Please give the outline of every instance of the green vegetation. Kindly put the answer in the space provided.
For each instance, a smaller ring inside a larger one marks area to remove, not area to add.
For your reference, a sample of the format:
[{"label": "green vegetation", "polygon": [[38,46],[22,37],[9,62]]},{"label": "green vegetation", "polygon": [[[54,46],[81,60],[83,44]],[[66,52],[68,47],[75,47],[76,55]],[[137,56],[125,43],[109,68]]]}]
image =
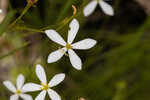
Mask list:
[{"label": "green vegetation", "polygon": [[[91,0],[40,0],[32,6],[27,4],[27,2],[22,0],[10,0],[8,9],[8,13],[3,21],[0,26],[0,73],[1,71],[0,80],[0,100],[7,100],[11,94],[3,85],[2,82],[7,79],[11,80],[15,83],[16,78],[18,74],[22,73],[26,78],[26,82],[40,82],[36,76],[35,71],[35,65],[40,64],[45,67],[47,74],[48,79],[49,79],[56,74],[61,72],[66,73],[66,77],[64,81],[54,89],[61,95],[62,100],[77,100],[81,97],[83,97],[87,100],[148,100],[150,97],[150,27],[150,18],[144,11],[142,7],[140,7],[138,3],[134,2],[134,0],[118,0],[108,1],[115,9],[115,16],[111,17],[107,16],[101,11],[98,6],[96,10],[91,16],[87,17],[83,17],[83,7]],[[56,29],[66,41],[69,27],[68,24],[73,18],[77,18],[80,23],[80,29],[76,38],[75,41],[81,40],[85,38],[92,38],[98,41],[97,45],[91,49],[86,51],[76,51],[81,58],[83,62],[83,69],[80,71],[75,70],[70,63],[69,59],[66,55],[61,59],[55,63],[48,64],[47,61],[48,54],[60,48],[57,44],[53,42],[48,38],[44,32],[44,30],[49,29]],[[73,15],[72,4],[78,9],[76,15]],[[35,98],[39,92],[34,92],[30,94]],[[17,19],[21,13],[23,14],[21,18]],[[48,94],[46,100],[49,100]],[[22,9],[27,8],[24,10]]]}]

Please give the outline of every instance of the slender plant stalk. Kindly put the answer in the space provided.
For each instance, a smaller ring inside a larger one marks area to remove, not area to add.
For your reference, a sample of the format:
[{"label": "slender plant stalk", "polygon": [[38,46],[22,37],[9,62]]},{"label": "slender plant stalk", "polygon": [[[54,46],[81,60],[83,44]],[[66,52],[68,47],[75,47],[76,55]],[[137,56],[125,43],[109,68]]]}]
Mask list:
[{"label": "slender plant stalk", "polygon": [[71,16],[70,18],[63,23],[63,25],[62,25],[55,30],[60,30],[61,29],[69,23],[74,17],[75,16]]},{"label": "slender plant stalk", "polygon": [[[16,27],[15,28],[15,29],[20,30],[25,30],[33,32],[44,33],[44,30],[51,28],[49,27],[45,27],[41,29],[35,29],[27,27],[22,27],[18,26]],[[63,25],[62,25],[55,30],[60,30],[61,29],[69,23],[74,17],[75,16],[71,16],[69,19],[63,22]]]},{"label": "slender plant stalk", "polygon": [[9,26],[12,27],[20,20],[21,20],[21,19],[26,13],[32,5],[28,3],[24,9],[19,17],[13,22],[11,22],[13,23]]},{"label": "slender plant stalk", "polygon": [[44,31],[43,30],[35,29],[27,27],[20,27],[18,26],[14,29],[21,30],[25,30],[33,32],[44,33]]}]

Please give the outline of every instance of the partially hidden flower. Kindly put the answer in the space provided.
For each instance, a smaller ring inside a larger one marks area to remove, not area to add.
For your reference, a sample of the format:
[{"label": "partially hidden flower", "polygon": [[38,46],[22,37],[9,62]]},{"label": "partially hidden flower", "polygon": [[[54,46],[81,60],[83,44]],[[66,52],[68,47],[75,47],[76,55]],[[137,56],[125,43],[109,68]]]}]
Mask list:
[{"label": "partially hidden flower", "polygon": [[102,10],[106,15],[113,16],[114,15],[114,11],[112,7],[107,3],[103,0],[93,0],[86,6],[85,7],[83,11],[84,16],[88,16],[92,14],[96,8],[97,5],[99,4],[99,5],[102,9]]},{"label": "partially hidden flower", "polygon": [[64,80],[65,76],[65,74],[61,73],[62,74],[58,74],[53,77],[49,83],[47,83],[47,80],[45,72],[42,66],[38,64],[36,67],[36,74],[39,79],[41,82],[41,84],[29,83],[25,84],[23,88],[24,90],[30,92],[37,91],[41,91],[37,97],[36,96],[35,100],[44,100],[47,92],[48,92],[49,96],[52,100],[61,100],[61,97],[53,90],[51,88],[57,85]]},{"label": "partially hidden flower", "polygon": [[74,49],[84,50],[92,48],[96,43],[96,41],[92,39],[88,38],[78,42],[72,44],[72,43],[74,40],[76,36],[79,29],[79,24],[77,20],[75,19],[73,19],[69,26],[70,28],[70,30],[68,32],[68,39],[66,43],[63,38],[54,30],[50,29],[51,30],[46,30],[45,32],[48,37],[53,41],[61,45],[62,46],[64,47],[60,49],[53,52],[49,54],[48,59],[48,63],[52,63],[58,61],[67,51],[68,53],[68,54],[70,61],[72,65],[75,69],[80,70],[82,69],[82,62],[80,58],[73,50]]},{"label": "partially hidden flower", "polygon": [[3,82],[3,83],[5,86],[6,87],[12,92],[15,94],[11,96],[10,99],[11,100],[19,100],[19,96],[24,100],[32,100],[32,97],[30,95],[26,94],[24,93],[26,93],[22,88],[24,84],[24,82],[25,80],[23,75],[21,74],[19,75],[18,76],[16,82],[16,87],[11,83],[13,82],[8,81],[8,80]]},{"label": "partially hidden flower", "polygon": [[1,8],[0,11],[1,14],[3,12]]}]

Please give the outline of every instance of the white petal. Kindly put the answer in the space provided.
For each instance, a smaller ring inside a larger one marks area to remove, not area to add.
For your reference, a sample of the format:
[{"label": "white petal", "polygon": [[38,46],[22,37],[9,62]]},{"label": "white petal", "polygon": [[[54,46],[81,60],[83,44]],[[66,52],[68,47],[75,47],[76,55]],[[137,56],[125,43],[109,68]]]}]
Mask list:
[{"label": "white petal", "polygon": [[83,12],[84,16],[88,16],[92,14],[94,11],[97,5],[97,1],[95,0],[91,1],[84,9]]},{"label": "white petal", "polygon": [[64,80],[65,76],[65,74],[61,73],[62,74],[58,74],[53,77],[49,83],[49,86],[52,87],[57,85]]},{"label": "white petal", "polygon": [[33,100],[32,97],[32,96],[25,94],[21,94],[20,97],[24,100]]},{"label": "white petal", "polygon": [[4,81],[3,83],[5,86],[6,87],[11,91],[15,93],[16,91],[16,89],[14,85],[9,81]]},{"label": "white petal", "polygon": [[47,82],[46,75],[43,67],[39,64],[37,64],[36,67],[36,74],[40,81],[44,84],[48,83]]},{"label": "white petal", "polygon": [[36,84],[32,83],[28,83],[24,85],[22,89],[23,92],[29,92],[42,90],[40,89],[41,87],[41,85]]},{"label": "white petal", "polygon": [[1,14],[3,12],[1,8],[0,11]]},{"label": "white petal", "polygon": [[48,37],[53,41],[63,46],[67,45],[66,44],[66,43],[62,37],[54,30],[46,30],[45,32]]},{"label": "white petal", "polygon": [[107,3],[102,0],[100,0],[99,3],[99,4],[101,7],[104,13],[108,15],[113,16],[114,15],[114,11],[112,7]]},{"label": "white petal", "polygon": [[53,90],[51,89],[49,89],[48,92],[49,95],[52,100],[61,100],[60,96]]},{"label": "white petal", "polygon": [[46,91],[44,91],[40,92],[40,94],[34,99],[37,100],[44,100],[46,95]]},{"label": "white petal", "polygon": [[72,48],[75,49],[83,49],[83,50],[92,48],[96,43],[96,41],[92,39],[85,39],[76,43],[72,44]]},{"label": "white petal", "polygon": [[19,96],[15,94],[14,96],[13,94],[10,98],[10,100],[18,100],[19,98]]},{"label": "white petal", "polygon": [[79,22],[75,19],[73,19],[69,26],[70,28],[69,32],[68,33],[68,41],[67,41],[70,45],[72,43],[75,38],[76,35],[79,29]]},{"label": "white petal", "polygon": [[17,78],[17,83],[16,84],[18,89],[21,89],[24,83],[24,79],[25,80],[23,75],[21,73]]},{"label": "white petal", "polygon": [[72,50],[70,50],[72,49],[68,50],[70,61],[73,67],[78,70],[81,70],[82,64],[81,60],[77,54]]},{"label": "white petal", "polygon": [[63,49],[60,49],[49,54],[48,59],[48,63],[52,63],[57,61],[66,53],[67,49],[65,48],[61,48]]}]

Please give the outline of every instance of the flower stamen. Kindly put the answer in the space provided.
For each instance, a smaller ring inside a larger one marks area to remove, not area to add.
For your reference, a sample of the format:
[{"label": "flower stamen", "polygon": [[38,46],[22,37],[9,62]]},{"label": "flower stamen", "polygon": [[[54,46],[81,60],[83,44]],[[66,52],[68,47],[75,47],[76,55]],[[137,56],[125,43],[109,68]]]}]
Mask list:
[{"label": "flower stamen", "polygon": [[71,44],[67,43],[66,46],[67,50],[72,49],[72,48]]},{"label": "flower stamen", "polygon": [[16,92],[16,94],[20,95],[21,94],[21,90],[18,89]]},{"label": "flower stamen", "polygon": [[47,83],[45,84],[41,83],[41,87],[42,85],[41,90],[46,90],[46,91],[50,88]]}]

